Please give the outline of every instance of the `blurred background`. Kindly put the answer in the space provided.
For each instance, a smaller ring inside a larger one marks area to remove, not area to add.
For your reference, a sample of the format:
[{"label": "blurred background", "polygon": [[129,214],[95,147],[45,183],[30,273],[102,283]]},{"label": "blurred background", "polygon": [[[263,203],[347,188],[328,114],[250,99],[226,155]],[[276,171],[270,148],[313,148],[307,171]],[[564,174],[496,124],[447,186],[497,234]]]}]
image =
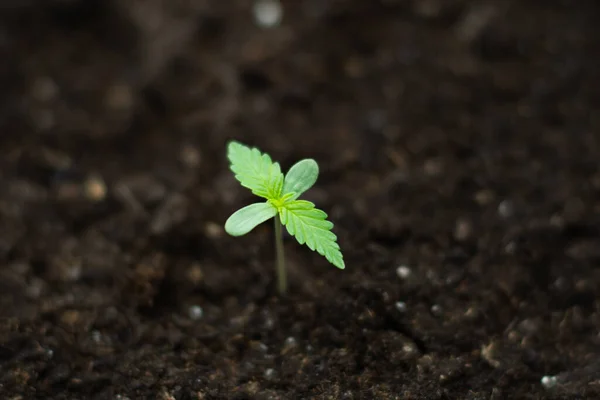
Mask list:
[{"label": "blurred background", "polygon": [[[372,379],[385,382],[384,393],[398,393],[423,374],[432,380],[433,394],[459,357],[484,363],[485,378],[468,369],[465,387],[487,397],[501,375],[514,398],[534,392],[541,377],[590,363],[598,344],[598,283],[600,191],[600,17],[598,1],[538,0],[0,0],[0,272],[1,358],[12,372],[0,380],[9,393],[52,393],[53,385],[68,381],[80,392],[128,387],[131,366],[147,355],[143,346],[166,351],[163,360],[148,359],[149,386],[174,383],[153,369],[183,358],[190,364],[177,370],[196,377],[198,360],[219,376],[218,384],[236,386],[248,376],[257,377],[258,387],[276,391],[306,377],[362,388]],[[318,184],[305,196],[330,213],[346,258],[347,270],[341,273],[290,240],[287,252],[295,301],[273,301],[272,242],[270,225],[239,239],[228,238],[221,227],[229,214],[253,199],[226,168],[225,147],[232,138],[270,153],[285,169],[303,157],[315,158],[322,168]],[[261,373],[260,366],[277,368],[272,360],[256,362],[250,340],[261,340],[271,348],[291,334],[309,339],[318,352],[300,357],[333,360],[326,371],[291,372],[279,387]],[[363,349],[356,362],[370,372],[347,372],[346,354],[332,353],[331,342],[351,351],[369,341],[356,332],[387,330],[380,349]],[[19,364],[21,355],[63,348],[62,362]],[[511,349],[506,364],[478,351],[495,337]],[[218,361],[226,358],[236,363],[247,357],[253,362],[230,372]],[[576,378],[571,394],[598,368],[595,363]],[[412,347],[416,352],[387,360],[388,350]],[[90,378],[92,358],[110,366]],[[33,377],[42,369],[45,382],[22,378],[20,367]],[[116,378],[105,372],[120,366],[128,373]],[[467,389],[458,385],[447,392],[453,398]],[[197,344],[204,339],[221,343],[208,349]],[[432,359],[414,368],[416,354]],[[410,284],[397,284],[410,275]]]}]

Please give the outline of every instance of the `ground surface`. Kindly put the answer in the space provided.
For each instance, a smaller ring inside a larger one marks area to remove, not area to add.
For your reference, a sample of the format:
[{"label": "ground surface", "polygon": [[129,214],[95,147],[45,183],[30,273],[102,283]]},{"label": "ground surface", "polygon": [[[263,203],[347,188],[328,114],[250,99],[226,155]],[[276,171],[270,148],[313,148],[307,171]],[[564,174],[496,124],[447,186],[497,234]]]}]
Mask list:
[{"label": "ground surface", "polygon": [[[0,151],[0,397],[4,399],[564,399],[600,398],[600,168],[600,60],[599,7],[592,1],[525,1],[503,2],[447,1],[358,1],[287,1],[283,26],[261,31],[244,1],[175,13],[158,40],[135,23],[135,8],[115,10],[103,2],[4,3],[0,35]],[[318,184],[306,195],[329,213],[345,255],[347,270],[339,271],[289,237],[285,242],[292,284],[288,296],[275,295],[272,226],[267,223],[243,238],[230,238],[221,228],[228,215],[253,197],[235,182],[225,163],[225,144],[231,137],[264,149],[287,168],[303,156],[318,159],[322,170]],[[177,33],[178,17],[191,21],[192,29]],[[174,43],[155,43],[176,30]]]}]

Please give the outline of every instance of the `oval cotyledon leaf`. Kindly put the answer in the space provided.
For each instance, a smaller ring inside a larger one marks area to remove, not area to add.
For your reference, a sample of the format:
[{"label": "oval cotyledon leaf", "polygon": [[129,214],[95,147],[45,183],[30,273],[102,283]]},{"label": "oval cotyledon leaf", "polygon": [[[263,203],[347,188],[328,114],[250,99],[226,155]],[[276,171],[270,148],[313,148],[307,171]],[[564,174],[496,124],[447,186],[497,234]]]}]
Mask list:
[{"label": "oval cotyledon leaf", "polygon": [[314,185],[319,175],[319,170],[317,162],[312,159],[304,159],[293,165],[285,176],[284,181],[283,189],[282,193],[286,194],[289,193],[295,193],[294,199],[298,198],[298,197]]},{"label": "oval cotyledon leaf", "polygon": [[255,203],[244,207],[232,214],[225,223],[225,231],[232,236],[240,236],[245,235],[261,223],[275,216],[278,212],[276,207],[266,201],[265,203]]}]

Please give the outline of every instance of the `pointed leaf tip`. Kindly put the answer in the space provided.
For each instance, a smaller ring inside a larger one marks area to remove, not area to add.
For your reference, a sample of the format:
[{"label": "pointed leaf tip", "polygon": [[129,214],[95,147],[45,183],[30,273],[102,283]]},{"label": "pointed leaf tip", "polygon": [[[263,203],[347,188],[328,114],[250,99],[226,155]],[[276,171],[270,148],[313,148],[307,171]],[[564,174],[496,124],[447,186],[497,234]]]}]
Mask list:
[{"label": "pointed leaf tip", "polygon": [[283,207],[279,210],[282,224],[284,224],[288,232],[301,244],[305,244],[312,250],[317,252],[324,257],[332,264],[341,270],[345,268],[343,257],[337,241],[337,237],[331,230],[334,224],[327,220],[326,221],[327,213],[315,208],[315,205],[311,202],[303,200],[294,200],[283,205]]}]

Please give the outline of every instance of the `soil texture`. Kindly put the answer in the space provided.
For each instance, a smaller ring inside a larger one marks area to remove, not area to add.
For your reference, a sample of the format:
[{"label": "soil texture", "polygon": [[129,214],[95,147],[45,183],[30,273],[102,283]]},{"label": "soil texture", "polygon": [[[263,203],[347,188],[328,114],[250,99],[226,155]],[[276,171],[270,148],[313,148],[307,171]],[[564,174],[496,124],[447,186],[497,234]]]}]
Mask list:
[{"label": "soil texture", "polygon": [[[600,399],[600,8],[596,1],[350,0],[282,0],[283,18],[276,27],[257,24],[251,1],[20,1],[5,0],[0,7],[0,358],[0,399],[429,399]],[[301,158],[316,158],[322,170],[318,182],[304,197],[328,212],[346,259],[343,272],[287,235],[285,239],[290,285],[287,295],[277,295],[272,224],[263,224],[244,237],[232,238],[222,230],[229,214],[255,199],[233,179],[225,158],[226,144],[231,138],[261,148],[287,168]]]}]

